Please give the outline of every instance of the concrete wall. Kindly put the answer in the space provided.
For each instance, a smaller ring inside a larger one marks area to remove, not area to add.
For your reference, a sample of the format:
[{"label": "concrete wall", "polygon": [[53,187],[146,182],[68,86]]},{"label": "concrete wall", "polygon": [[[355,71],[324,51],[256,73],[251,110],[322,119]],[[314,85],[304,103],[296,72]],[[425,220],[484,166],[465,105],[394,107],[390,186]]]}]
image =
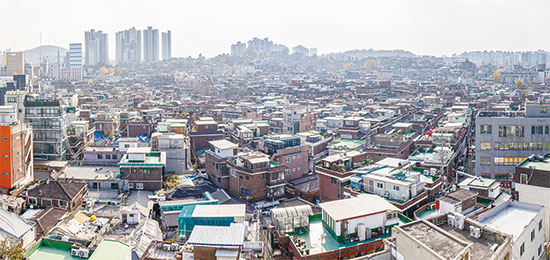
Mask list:
[{"label": "concrete wall", "polygon": [[515,183],[515,189],[519,194],[519,201],[522,202],[541,205],[544,206],[544,219],[543,224],[545,232],[545,241],[549,241],[550,227],[550,194],[550,188],[547,188],[517,183]]}]

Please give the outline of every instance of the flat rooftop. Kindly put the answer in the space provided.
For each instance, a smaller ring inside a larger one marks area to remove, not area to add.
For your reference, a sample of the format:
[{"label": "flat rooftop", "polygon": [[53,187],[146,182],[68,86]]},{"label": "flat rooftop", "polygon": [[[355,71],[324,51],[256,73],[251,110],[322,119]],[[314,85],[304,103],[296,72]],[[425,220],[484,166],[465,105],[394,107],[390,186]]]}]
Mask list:
[{"label": "flat rooftop", "polygon": [[52,260],[82,260],[82,258],[72,256],[70,250],[65,250],[52,247],[44,246],[43,247],[39,247],[32,255],[28,256],[28,260],[45,260],[43,259]]},{"label": "flat rooftop", "polygon": [[119,176],[120,171],[119,167],[92,166],[67,166],[59,176],[59,178],[65,178],[69,179],[73,178],[75,179],[98,180],[108,180],[115,179]]},{"label": "flat rooftop", "polygon": [[464,243],[448,233],[438,229],[431,225],[422,221],[418,221],[399,227],[402,229],[408,234],[423,244],[427,247],[431,249],[441,256],[446,259],[452,259],[458,255],[463,250],[468,247],[468,244]]},{"label": "flat rooftop", "polygon": [[309,228],[309,232],[287,233],[291,238],[295,236],[305,241],[306,247],[308,249],[310,249],[310,254],[314,254],[336,250],[354,246],[362,244],[389,237],[392,234],[387,234],[383,235],[363,241],[347,242],[338,242],[331,234],[328,230],[324,228],[322,220],[318,219],[313,219],[315,220],[310,220]]},{"label": "flat rooftop", "polygon": [[503,233],[505,233],[513,236],[513,242],[524,232],[529,232],[524,229],[536,216],[542,208],[542,206],[514,201],[508,201],[482,214],[478,218],[479,222]]},{"label": "flat rooftop", "polygon": [[477,238],[470,236],[469,229],[463,229],[461,230],[448,225],[446,223],[439,226],[437,226],[448,232],[452,235],[461,240],[468,242],[472,242],[470,260],[475,260],[477,259],[482,260],[489,259],[493,254],[491,248],[494,244],[498,244],[500,247],[500,243],[493,241],[488,240],[483,237]]},{"label": "flat rooftop", "polygon": [[192,217],[244,217],[246,212],[246,204],[230,204],[228,205],[197,205],[192,213]]},{"label": "flat rooftop", "polygon": [[545,160],[546,161],[529,161],[529,159],[526,159],[526,161],[518,165],[518,166],[528,168],[533,168],[537,170],[548,171],[550,171],[550,162]]}]

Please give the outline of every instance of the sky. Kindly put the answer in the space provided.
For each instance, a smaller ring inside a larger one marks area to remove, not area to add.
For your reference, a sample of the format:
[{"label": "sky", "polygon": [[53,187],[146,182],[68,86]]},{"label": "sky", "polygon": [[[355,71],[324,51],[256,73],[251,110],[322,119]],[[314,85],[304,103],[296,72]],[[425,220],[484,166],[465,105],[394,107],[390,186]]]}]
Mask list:
[{"label": "sky", "polygon": [[307,47],[317,47],[319,54],[356,49],[400,49],[423,55],[447,56],[465,51],[482,50],[526,51],[542,49],[550,50],[550,0],[348,0],[279,0],[273,1],[253,0],[49,0],[10,1],[0,16],[0,49],[25,50],[38,46],[42,35],[42,44],[50,44],[67,48],[70,42],[84,42],[84,31],[91,29],[102,30],[109,34],[109,56],[115,57],[115,32],[134,27],[141,30],[151,25],[161,31],[172,30],[172,54],[176,57],[197,56],[201,54],[208,57],[230,52],[230,45],[238,41],[246,42],[253,37],[268,37],[275,42],[292,47],[301,44]]}]

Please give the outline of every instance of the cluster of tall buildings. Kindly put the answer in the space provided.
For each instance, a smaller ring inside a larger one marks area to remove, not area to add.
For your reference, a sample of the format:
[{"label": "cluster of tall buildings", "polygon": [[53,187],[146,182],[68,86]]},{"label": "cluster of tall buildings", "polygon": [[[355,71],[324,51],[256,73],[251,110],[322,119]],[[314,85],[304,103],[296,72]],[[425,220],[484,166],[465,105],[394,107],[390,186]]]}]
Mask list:
[{"label": "cluster of tall buildings", "polygon": [[[272,41],[267,38],[262,39],[255,37],[246,43],[238,41],[237,43],[231,45],[231,55],[236,56],[244,56],[250,53],[254,52],[258,52],[269,55],[271,54],[284,53],[288,54],[290,52],[288,47],[283,44],[276,44]],[[317,56],[317,48],[307,48],[301,45],[299,45],[292,48],[292,53],[295,53],[307,56]]]},{"label": "cluster of tall buildings", "polygon": [[94,29],[85,32],[85,64],[89,66],[104,65],[109,65],[108,44],[108,35],[100,30],[101,31],[96,31]]},{"label": "cluster of tall buildings", "polygon": [[116,57],[115,55],[116,64],[128,64],[144,62],[146,63],[159,61],[159,54],[162,54],[161,58],[164,60],[171,58],[171,31],[162,32],[162,53],[160,53],[161,47],[159,43],[159,30],[149,26],[148,28],[142,31],[140,30],[136,30],[134,26],[130,29],[116,33]]},{"label": "cluster of tall buildings", "polygon": [[547,51],[541,50],[536,51],[519,52],[503,51],[481,51],[465,52],[457,55],[453,55],[454,57],[467,58],[478,66],[490,64],[498,66],[508,66],[519,65],[531,67],[543,64],[550,64],[550,55]]}]

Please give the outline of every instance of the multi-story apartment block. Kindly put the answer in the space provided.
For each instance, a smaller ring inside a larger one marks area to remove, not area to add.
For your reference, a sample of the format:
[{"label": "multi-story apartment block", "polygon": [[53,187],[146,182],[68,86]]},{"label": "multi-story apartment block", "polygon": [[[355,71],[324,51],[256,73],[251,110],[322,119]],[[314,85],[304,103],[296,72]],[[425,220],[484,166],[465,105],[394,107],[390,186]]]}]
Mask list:
[{"label": "multi-story apartment block", "polygon": [[11,189],[21,187],[33,180],[33,150],[32,129],[25,123],[19,120],[17,115],[16,108],[11,106],[0,106],[0,193],[5,193]]},{"label": "multi-story apartment block", "polygon": [[142,47],[141,30],[136,30],[133,26],[132,28],[124,31],[120,31],[116,33],[116,54],[115,58],[117,64],[133,63],[133,64],[141,62],[142,52]]},{"label": "multi-story apartment block", "polygon": [[192,128],[190,132],[190,138],[192,153],[196,156],[209,147],[209,141],[219,140],[223,139],[224,133],[218,129],[218,123],[211,118],[201,118],[198,120],[194,120],[192,123]]},{"label": "multi-story apartment block", "polygon": [[96,31],[94,29],[85,32],[85,65],[91,66],[102,65],[109,65],[108,44],[108,35],[100,31]]},{"label": "multi-story apartment block", "polygon": [[183,173],[189,169],[190,159],[190,154],[189,143],[187,137],[182,134],[169,133],[163,132],[157,132],[152,134],[151,142],[153,150],[167,153],[166,154],[166,164],[165,173]]},{"label": "multi-story apartment block", "polygon": [[231,160],[233,158],[237,155],[238,145],[229,141],[225,140],[217,140],[215,141],[210,141],[210,150],[205,151],[205,165],[206,173],[213,184],[220,188],[227,190],[229,189],[229,169],[227,165],[227,160]]},{"label": "multi-story apartment block", "polygon": [[475,175],[500,179],[505,184],[509,184],[513,179],[513,175],[515,171],[515,166],[526,158],[531,155],[542,155],[550,152],[550,104],[526,103],[524,111],[512,112],[501,112],[483,111],[478,114],[476,120],[475,161]]},{"label": "multi-story apartment block", "polygon": [[51,160],[66,160],[67,144],[67,122],[66,112],[64,107],[59,100],[47,100],[35,98],[30,98],[33,96],[27,96],[27,100],[25,102],[25,118],[26,122],[33,126],[33,134],[34,156],[36,158]]},{"label": "multi-story apartment block", "polygon": [[300,137],[298,136],[287,134],[280,134],[278,135],[271,135],[266,137],[264,141],[264,150],[266,154],[270,156],[273,161],[288,167],[287,171],[285,173],[285,179],[287,181],[299,178],[309,173],[309,149],[306,145],[302,145]]},{"label": "multi-story apartment block", "polygon": [[128,190],[142,190],[155,191],[162,188],[162,178],[166,164],[166,152],[155,152],[151,151],[151,147],[143,147],[141,148],[130,148],[122,158],[119,163],[121,178],[126,182]]},{"label": "multi-story apartment block", "polygon": [[260,152],[251,152],[244,154],[240,154],[235,158],[227,161],[230,175],[229,180],[229,191],[235,195],[252,202],[269,199],[272,200],[283,198],[285,193],[285,185],[284,174],[287,167],[271,161],[267,155]]}]

